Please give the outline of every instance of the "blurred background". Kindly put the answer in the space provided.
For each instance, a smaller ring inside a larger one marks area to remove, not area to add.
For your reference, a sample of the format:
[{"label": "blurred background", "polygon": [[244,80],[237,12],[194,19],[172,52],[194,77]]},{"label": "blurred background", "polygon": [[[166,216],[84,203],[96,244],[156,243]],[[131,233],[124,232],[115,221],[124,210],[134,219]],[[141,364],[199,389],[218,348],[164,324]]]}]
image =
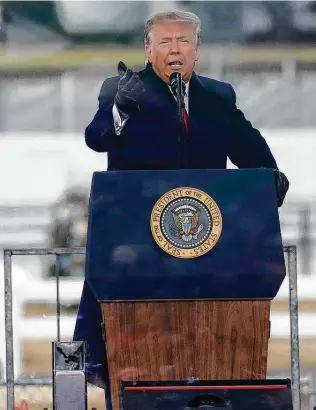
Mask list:
[{"label": "blurred background", "polygon": [[[89,192],[92,172],[107,169],[107,155],[94,153],[85,146],[84,130],[97,110],[97,97],[104,78],[116,74],[117,61],[122,60],[132,69],[143,68],[145,57],[143,50],[143,29],[146,19],[152,12],[174,9],[188,10],[198,14],[202,22],[202,53],[196,71],[200,74],[229,82],[235,87],[238,105],[255,127],[259,128],[269,144],[282,171],[286,173],[291,183],[286,201],[279,213],[284,244],[295,244],[298,248],[302,390],[304,409],[313,409],[316,403],[312,394],[316,389],[316,184],[313,176],[316,172],[316,1],[39,1],[0,1],[0,248],[57,247],[85,246]],[[51,341],[56,339],[55,266],[52,257],[13,257],[15,368],[17,381],[39,385],[17,388],[19,400],[27,400],[31,409],[43,408],[51,402]],[[286,281],[272,305],[272,330],[269,351],[269,377],[287,377],[290,373],[288,291]],[[71,340],[83,279],[83,257],[66,257],[60,259],[61,291],[61,340]],[[5,376],[5,343],[0,340],[0,380]],[[4,332],[3,289],[0,295],[0,333]],[[100,405],[103,399],[102,390],[93,395],[93,405]],[[4,392],[0,385],[0,403],[5,403]],[[3,287],[3,266],[1,266],[0,286]]]}]

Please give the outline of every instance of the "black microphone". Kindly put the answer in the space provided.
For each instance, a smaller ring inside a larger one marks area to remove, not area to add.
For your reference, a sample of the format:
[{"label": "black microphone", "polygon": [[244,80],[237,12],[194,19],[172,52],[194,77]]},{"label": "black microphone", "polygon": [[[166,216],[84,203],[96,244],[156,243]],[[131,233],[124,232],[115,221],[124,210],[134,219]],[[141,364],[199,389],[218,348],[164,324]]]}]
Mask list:
[{"label": "black microphone", "polygon": [[[172,91],[177,101],[178,114],[181,125],[181,134],[186,135],[186,132],[184,120],[184,116],[183,109],[185,109],[184,95],[185,93],[185,83],[182,79],[182,77],[181,73],[175,72],[174,72],[170,75],[169,80],[169,84]],[[179,141],[181,140],[181,136],[179,136]]]},{"label": "black microphone", "polygon": [[179,98],[182,106],[183,101],[183,97],[185,92],[185,84],[183,80],[182,81],[182,77],[181,73],[175,72],[174,72],[170,75],[169,80],[169,84],[174,95],[177,99],[177,102]]}]

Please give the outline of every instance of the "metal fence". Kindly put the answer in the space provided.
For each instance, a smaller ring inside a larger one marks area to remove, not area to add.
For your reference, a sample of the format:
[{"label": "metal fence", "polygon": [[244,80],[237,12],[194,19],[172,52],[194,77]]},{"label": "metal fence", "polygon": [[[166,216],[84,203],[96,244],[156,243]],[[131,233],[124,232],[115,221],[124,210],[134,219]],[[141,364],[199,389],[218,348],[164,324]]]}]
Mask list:
[{"label": "metal fence", "polygon": [[[6,357],[6,376],[7,398],[7,410],[15,410],[15,386],[14,365],[13,342],[12,286],[12,256],[17,255],[56,255],[56,289],[57,341],[60,341],[60,291],[59,270],[58,266],[60,256],[65,254],[72,255],[85,255],[85,248],[55,248],[51,249],[4,249],[4,278],[5,314]],[[287,267],[289,279],[289,304],[290,318],[291,340],[291,373],[293,400],[293,410],[301,410],[300,375],[299,348],[298,313],[297,274],[297,255],[296,246],[285,246],[284,251],[287,256]]]},{"label": "metal fence", "polygon": [[[14,73],[9,76],[0,76],[0,131],[8,132],[82,132],[92,119],[97,109],[97,98],[104,79],[117,74],[115,67],[104,65],[104,67],[86,67],[70,71],[60,69],[35,71],[31,73],[24,72]],[[197,73],[231,83],[234,87],[236,92],[238,105],[255,126],[262,128],[285,127],[316,127],[316,119],[314,112],[316,101],[315,67],[311,69],[298,69],[295,61],[281,61],[274,65],[253,62],[251,67],[244,68],[239,65],[233,65],[222,60],[217,61],[210,51],[206,53],[205,61]]]},{"label": "metal fence", "polygon": [[7,410],[14,410],[15,402],[15,387],[14,366],[13,343],[13,320],[12,289],[12,255],[56,255],[56,285],[57,327],[57,341],[60,341],[60,301],[59,264],[59,259],[60,255],[71,254],[85,254],[85,248],[74,248],[70,249],[66,248],[56,248],[54,249],[8,249],[4,250],[4,286],[5,308],[5,325],[6,347],[6,375],[7,397]]}]

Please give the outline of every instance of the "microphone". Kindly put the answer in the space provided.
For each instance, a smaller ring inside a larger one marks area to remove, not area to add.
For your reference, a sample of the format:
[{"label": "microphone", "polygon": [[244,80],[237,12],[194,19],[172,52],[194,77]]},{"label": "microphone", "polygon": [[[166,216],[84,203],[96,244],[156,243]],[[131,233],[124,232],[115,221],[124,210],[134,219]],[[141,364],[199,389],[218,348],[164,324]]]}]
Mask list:
[{"label": "microphone", "polygon": [[181,99],[182,100],[183,100],[182,96],[184,96],[185,90],[185,84],[183,80],[182,81],[182,77],[181,73],[175,72],[174,72],[170,75],[169,80],[169,84],[174,95],[177,99],[178,101],[178,97],[182,103]]},{"label": "microphone", "polygon": [[[184,98],[185,90],[185,83],[182,79],[182,77],[181,73],[175,72],[174,72],[170,75],[169,80],[169,84],[172,91],[177,101],[178,114],[181,125],[181,133],[185,133],[183,134],[186,135],[186,131],[184,123],[184,116],[183,111],[185,108]],[[181,139],[180,135],[178,139]]]}]

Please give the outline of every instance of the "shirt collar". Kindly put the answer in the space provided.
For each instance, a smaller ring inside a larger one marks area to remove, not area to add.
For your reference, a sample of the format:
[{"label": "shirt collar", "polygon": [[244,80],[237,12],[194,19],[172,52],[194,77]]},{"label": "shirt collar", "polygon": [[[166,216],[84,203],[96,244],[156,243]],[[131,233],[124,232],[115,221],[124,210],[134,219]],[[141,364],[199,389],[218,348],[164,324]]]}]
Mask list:
[{"label": "shirt collar", "polygon": [[190,81],[188,81],[185,83],[186,91],[186,95],[188,98],[189,92],[189,87]]},{"label": "shirt collar", "polygon": [[[185,84],[185,96],[188,97],[189,95],[189,87],[190,81],[187,81]],[[169,88],[172,93],[170,85],[168,85]]]}]

